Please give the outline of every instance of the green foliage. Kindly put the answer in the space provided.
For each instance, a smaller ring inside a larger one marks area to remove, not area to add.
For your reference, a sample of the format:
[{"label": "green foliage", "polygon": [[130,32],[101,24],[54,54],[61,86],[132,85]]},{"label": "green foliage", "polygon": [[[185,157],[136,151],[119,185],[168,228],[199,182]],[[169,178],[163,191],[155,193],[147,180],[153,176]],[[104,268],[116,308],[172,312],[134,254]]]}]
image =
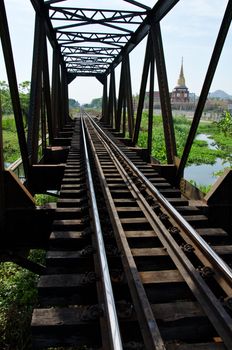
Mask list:
[{"label": "green foliage", "polygon": [[[222,170],[220,170],[213,173],[213,175],[216,177],[220,177],[218,176],[224,175],[222,174],[226,171],[224,170],[231,169],[231,167],[226,167]],[[232,165],[232,162],[231,163]]]},{"label": "green foliage", "polygon": [[[152,156],[162,163],[167,163],[166,152],[166,148],[165,144],[164,135],[163,124],[161,116],[154,115],[153,120],[153,126],[152,149]],[[191,123],[186,117],[182,116],[174,117],[174,128],[176,137],[177,151],[179,156],[182,154],[186,140],[187,136]],[[147,148],[147,136],[148,120],[148,116],[147,112],[143,112],[139,138],[138,142],[138,146]]]},{"label": "green foliage", "polygon": [[232,136],[232,114],[228,111],[224,111],[221,116],[220,120],[217,122],[215,122],[217,127],[219,131],[220,132],[221,132],[226,136]]},{"label": "green foliage", "polygon": [[[207,148],[207,141],[195,140],[193,143],[187,164],[214,164],[217,158],[222,158],[232,163],[232,138],[228,137],[218,131],[217,127],[211,122],[201,122],[197,132],[210,134],[220,146],[216,150]],[[153,116],[153,126],[152,149],[152,156],[162,163],[166,163],[166,149],[164,139],[163,125],[161,116]],[[182,155],[190,128],[192,121],[183,116],[177,116],[173,118],[177,149],[177,153],[180,158]],[[144,111],[142,118],[141,126],[139,135],[138,146],[145,148],[147,147],[148,114]]]},{"label": "green foliage", "polygon": [[20,158],[20,153],[17,134],[16,131],[15,121],[12,115],[8,115],[10,116],[4,116],[2,121],[3,135],[3,149],[4,161],[7,162],[11,163],[15,161],[19,158]]},{"label": "green foliage", "polygon": [[54,196],[45,194],[37,194],[34,196],[35,202],[35,204],[38,206],[42,206],[46,204],[47,203],[52,202],[56,202],[58,198]]},{"label": "green foliage", "polygon": [[194,180],[190,180],[189,182],[194,186],[197,188],[204,194],[208,193],[212,187],[212,185],[207,185],[199,184]]},{"label": "green foliage", "polygon": [[[0,88],[1,106],[3,117],[2,121],[3,137],[3,147],[4,161],[10,163],[14,162],[21,156],[20,153],[16,128],[13,112],[10,92],[8,84],[4,81],[0,81]],[[27,124],[28,114],[30,94],[30,81],[25,81],[19,84],[19,94],[22,111],[25,121],[25,127]]]},{"label": "green foliage", "polygon": [[10,94],[8,84],[7,85],[6,81],[0,81],[0,93],[1,105],[1,109],[3,114],[11,114],[12,112],[12,106]]},{"label": "green foliage", "polygon": [[[0,263],[0,286],[1,284],[0,293],[0,348],[3,350],[15,350],[30,349],[30,336],[29,338],[30,331],[31,313],[37,302],[37,289],[36,287],[38,279],[37,275],[10,262]],[[45,257],[45,252],[42,250],[32,250],[30,253],[28,258],[37,263],[44,263]]]},{"label": "green foliage", "polygon": [[102,98],[96,98],[92,100],[91,103],[87,104],[84,105],[84,108],[87,109],[96,109],[101,110],[102,106]]},{"label": "green foliage", "polygon": [[[0,91],[1,105],[2,113],[7,115],[13,113],[11,98],[10,91],[8,84],[4,81],[0,81]],[[21,83],[20,83],[18,88],[20,101],[23,115],[27,117],[29,108],[30,92],[30,83],[29,81],[25,81]]]},{"label": "green foliage", "polygon": [[13,115],[6,115],[8,116],[4,116],[2,120],[2,129],[5,130],[10,131],[14,133],[16,132],[16,127],[14,117]]},{"label": "green foliage", "polygon": [[190,154],[188,160],[188,165],[190,164],[194,164],[198,165],[203,164],[214,164],[217,158],[221,158],[225,157],[225,153],[222,151],[218,149],[218,150],[209,149],[206,141],[199,140],[195,140],[193,143]]},{"label": "green foliage", "polygon": [[19,84],[19,94],[22,111],[25,113],[28,113],[29,108],[30,92],[30,88],[31,86],[30,81],[25,81]]},{"label": "green foliage", "polygon": [[69,101],[69,108],[72,109],[78,108],[80,105],[80,103],[74,99],[70,98]]}]

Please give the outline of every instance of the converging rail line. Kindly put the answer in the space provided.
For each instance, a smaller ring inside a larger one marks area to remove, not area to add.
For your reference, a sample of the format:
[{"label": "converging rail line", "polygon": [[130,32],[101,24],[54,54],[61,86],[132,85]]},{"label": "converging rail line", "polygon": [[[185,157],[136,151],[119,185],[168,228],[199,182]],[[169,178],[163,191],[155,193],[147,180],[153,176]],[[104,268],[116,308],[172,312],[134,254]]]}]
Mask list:
[{"label": "converging rail line", "polygon": [[203,215],[199,208],[188,206],[188,201],[181,196],[179,191],[172,187],[154,169],[151,164],[143,162],[135,150],[127,147],[98,122],[85,113],[81,113],[76,121],[69,153],[62,183],[46,259],[46,273],[40,276],[38,286],[40,306],[33,311],[32,326],[34,348],[44,348],[60,346],[85,346],[96,349],[199,349],[232,349],[231,268],[232,248],[231,239],[224,230],[210,226],[207,216]]}]

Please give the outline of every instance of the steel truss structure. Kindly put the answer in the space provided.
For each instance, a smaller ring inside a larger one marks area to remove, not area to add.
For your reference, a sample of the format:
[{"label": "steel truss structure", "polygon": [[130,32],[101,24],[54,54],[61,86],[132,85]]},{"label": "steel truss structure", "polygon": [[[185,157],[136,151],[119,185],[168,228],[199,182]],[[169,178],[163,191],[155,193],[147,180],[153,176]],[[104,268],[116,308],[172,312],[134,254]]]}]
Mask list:
[{"label": "steel truss structure", "polygon": [[[59,180],[63,166],[49,167],[48,157],[61,140],[60,133],[65,125],[70,120],[68,105],[68,86],[77,76],[94,76],[103,86],[102,121],[124,136],[127,131],[132,145],[136,145],[138,140],[147,83],[149,82],[149,120],[147,150],[148,158],[151,154],[152,144],[152,134],[154,75],[156,69],[159,88],[166,148],[167,162],[174,170],[173,182],[177,185],[182,176],[210,88],[230,25],[232,14],[232,0],[228,1],[209,64],[185,147],[181,159],[177,158],[176,144],[165,61],[160,23],[165,16],[175,7],[179,0],[154,0],[154,6],[150,8],[145,1],[125,0],[120,1],[121,8],[117,9],[110,8],[115,2],[109,2],[109,8],[105,9],[98,8],[72,7],[73,0],[31,0],[36,15],[35,20],[34,41],[29,116],[28,135],[25,134],[21,109],[13,56],[4,0],[0,0],[0,35],[16,124],[23,166],[26,180],[25,185],[31,193],[44,192],[49,188],[47,175],[52,176],[55,183]],[[136,114],[133,107],[130,61],[130,54],[137,45],[147,36],[147,42],[142,75],[138,106]],[[7,191],[2,149],[2,131],[1,133],[0,172],[3,191]],[[49,72],[47,39],[49,39],[53,51],[52,82],[49,81]],[[115,70],[119,65],[121,69],[119,90],[116,94]],[[43,167],[39,155],[39,138],[42,138]],[[6,203],[1,203],[2,213],[6,208]],[[24,204],[30,206],[30,201],[27,197]]]}]

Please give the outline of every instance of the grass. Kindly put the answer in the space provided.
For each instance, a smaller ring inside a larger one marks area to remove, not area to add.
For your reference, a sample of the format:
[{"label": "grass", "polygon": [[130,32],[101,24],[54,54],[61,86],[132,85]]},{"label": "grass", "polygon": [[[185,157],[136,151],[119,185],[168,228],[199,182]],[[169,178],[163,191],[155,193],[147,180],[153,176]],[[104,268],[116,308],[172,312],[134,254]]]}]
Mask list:
[{"label": "grass", "polygon": [[205,185],[199,184],[195,181],[193,180],[188,181],[194,186],[196,187],[204,194],[208,193],[212,187],[212,185]]},{"label": "grass", "polygon": [[20,153],[17,134],[16,129],[15,121],[12,115],[7,115],[9,116],[4,116],[2,120],[3,138],[3,151],[4,161],[10,163],[11,163],[17,160],[21,156]]},{"label": "grass", "polygon": [[[0,292],[0,350],[24,350],[31,348],[30,337],[30,326],[32,310],[37,303],[37,289],[36,287],[39,276],[10,262],[4,262],[0,264],[0,286],[1,284]],[[43,250],[32,250],[30,253],[28,258],[35,262],[44,263],[44,259],[45,255]]]},{"label": "grass", "polygon": [[34,198],[36,202],[37,207],[38,206],[42,206],[47,203],[52,202],[57,202],[58,197],[50,195],[44,194],[35,194]]}]

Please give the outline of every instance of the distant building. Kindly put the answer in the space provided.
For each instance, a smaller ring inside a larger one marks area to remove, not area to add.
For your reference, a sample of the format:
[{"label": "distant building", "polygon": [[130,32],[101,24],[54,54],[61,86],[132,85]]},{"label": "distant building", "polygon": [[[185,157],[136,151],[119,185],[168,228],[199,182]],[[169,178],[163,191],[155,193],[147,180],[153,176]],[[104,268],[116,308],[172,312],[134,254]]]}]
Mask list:
[{"label": "distant building", "polygon": [[179,77],[177,83],[177,85],[173,90],[171,94],[171,102],[175,104],[180,104],[189,102],[189,91],[185,84],[185,79],[183,69],[183,57],[182,59],[181,68]]}]

